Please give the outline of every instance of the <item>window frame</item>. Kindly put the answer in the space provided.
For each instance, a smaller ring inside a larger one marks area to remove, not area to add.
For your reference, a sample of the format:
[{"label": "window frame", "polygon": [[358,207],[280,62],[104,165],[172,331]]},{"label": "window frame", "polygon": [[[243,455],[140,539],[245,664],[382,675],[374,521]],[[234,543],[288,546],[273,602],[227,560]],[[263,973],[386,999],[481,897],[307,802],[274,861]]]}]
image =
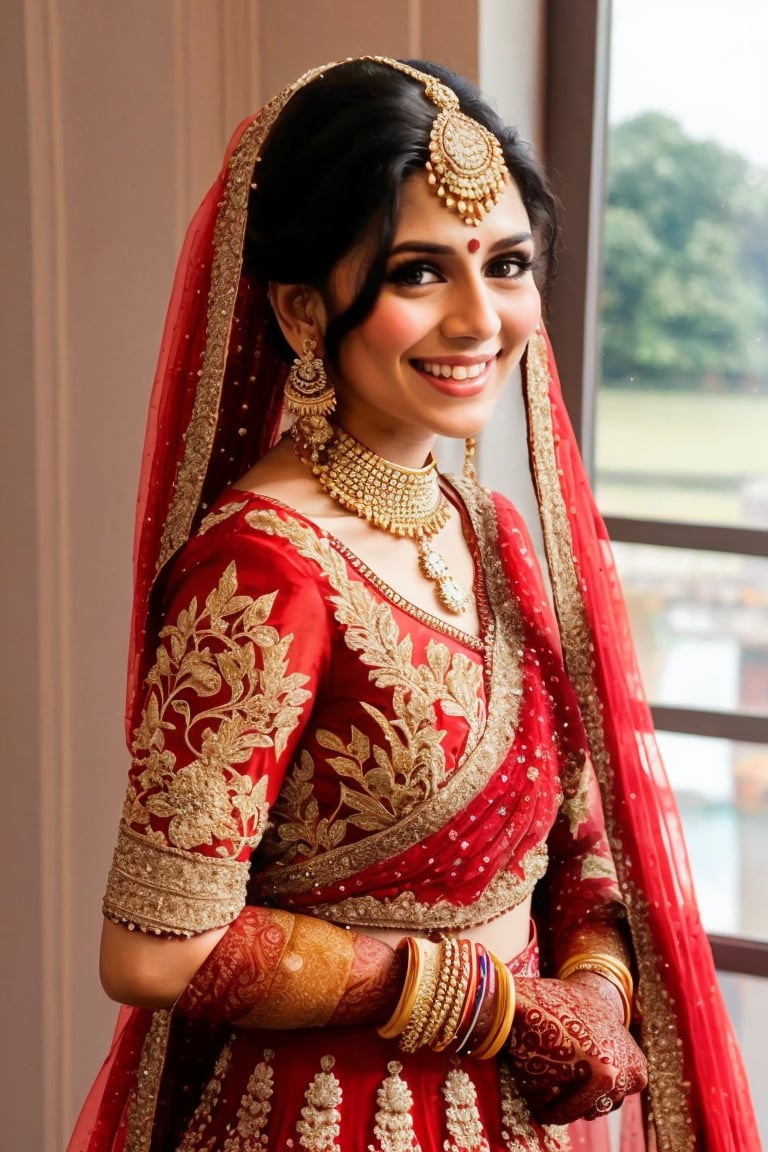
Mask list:
[{"label": "window frame", "polygon": [[[547,299],[547,322],[557,353],[564,395],[589,476],[594,477],[594,428],[597,369],[596,333],[599,312],[601,219],[604,205],[612,0],[546,0],[544,160],[561,207],[566,241],[559,254],[556,278]],[[606,516],[606,524],[612,541],[768,557],[768,530],[638,518]],[[768,745],[768,715],[651,705],[654,721],[659,730]],[[718,970],[768,979],[768,942],[741,936],[709,935]]]}]

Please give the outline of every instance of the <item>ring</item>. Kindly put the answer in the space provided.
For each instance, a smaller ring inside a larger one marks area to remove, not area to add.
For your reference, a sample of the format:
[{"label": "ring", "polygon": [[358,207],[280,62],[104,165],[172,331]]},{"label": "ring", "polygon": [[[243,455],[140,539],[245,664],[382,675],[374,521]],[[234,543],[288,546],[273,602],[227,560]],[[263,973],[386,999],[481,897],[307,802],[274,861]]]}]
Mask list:
[{"label": "ring", "polygon": [[597,1098],[594,1104],[594,1110],[599,1114],[605,1114],[611,1112],[614,1106],[613,1101],[607,1093]]}]

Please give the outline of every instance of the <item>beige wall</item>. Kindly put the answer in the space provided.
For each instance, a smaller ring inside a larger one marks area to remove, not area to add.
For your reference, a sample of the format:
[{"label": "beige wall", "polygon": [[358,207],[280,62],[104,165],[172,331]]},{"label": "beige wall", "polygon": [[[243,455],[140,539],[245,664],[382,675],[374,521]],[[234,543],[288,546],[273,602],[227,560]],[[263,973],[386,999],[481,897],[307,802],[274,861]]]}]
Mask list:
[{"label": "beige wall", "polygon": [[[4,1035],[0,1050],[0,1122],[2,1146],[31,1152],[61,1150],[81,1100],[106,1050],[116,1011],[99,990],[96,962],[102,888],[115,832],[126,771],[122,718],[134,499],[146,405],[175,258],[186,221],[216,169],[228,134],[238,120],[306,67],[328,59],[368,52],[437,58],[476,78],[482,64],[503,108],[516,100],[530,136],[535,136],[541,4],[522,0],[390,0],[378,4],[344,0],[3,0],[0,33],[0,197],[2,413],[0,450],[6,526],[1,581],[3,796],[2,946],[0,956]],[[506,71],[494,43],[494,20],[527,52],[525,68]]]}]

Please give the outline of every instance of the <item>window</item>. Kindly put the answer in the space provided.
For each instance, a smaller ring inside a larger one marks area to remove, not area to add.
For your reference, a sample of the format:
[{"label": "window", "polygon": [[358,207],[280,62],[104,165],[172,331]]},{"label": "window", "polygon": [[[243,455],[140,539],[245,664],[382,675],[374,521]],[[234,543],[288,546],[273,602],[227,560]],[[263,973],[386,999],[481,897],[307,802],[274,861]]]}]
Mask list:
[{"label": "window", "polygon": [[768,142],[768,9],[761,0],[646,0],[641,6],[631,0],[549,0],[547,142],[564,209],[568,243],[551,303],[550,323],[571,410],[615,548],[662,749],[683,817],[705,925],[710,933],[727,1000],[751,1074],[759,1120],[768,1136],[768,1107],[757,1092],[762,1037],[768,1024],[768,562]]}]

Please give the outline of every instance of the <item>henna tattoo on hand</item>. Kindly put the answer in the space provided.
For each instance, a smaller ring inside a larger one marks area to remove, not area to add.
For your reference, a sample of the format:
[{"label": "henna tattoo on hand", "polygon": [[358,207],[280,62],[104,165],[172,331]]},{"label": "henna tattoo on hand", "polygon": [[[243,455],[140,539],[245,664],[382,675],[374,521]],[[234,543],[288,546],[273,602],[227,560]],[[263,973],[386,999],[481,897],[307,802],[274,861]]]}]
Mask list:
[{"label": "henna tattoo on hand", "polygon": [[246,1014],[267,995],[289,937],[292,916],[259,907],[247,906],[219,942],[178,1001],[177,1010],[187,1016],[216,1020],[235,1021]]},{"label": "henna tattoo on hand", "polygon": [[605,997],[587,983],[582,984],[535,978],[517,978],[517,1008],[508,1048],[516,1073],[517,1083],[539,1122],[562,1124],[606,1110],[605,1097],[615,1106],[627,1095],[644,1087],[647,1077],[644,1057],[632,1038],[619,1021],[610,997]]},{"label": "henna tattoo on hand", "polygon": [[[332,1025],[378,1024],[386,1020],[397,1003],[405,975],[406,956],[375,938],[346,932],[336,926],[268,908],[247,906],[226,932],[179,999],[175,1010],[186,1016],[233,1023],[243,1027],[298,1027],[300,1020],[309,1020],[309,1027],[323,1022]],[[313,984],[311,975],[300,988],[301,970],[309,965],[313,947],[323,946],[331,949],[331,960],[319,974],[319,982]],[[313,1013],[315,1006],[330,1005],[318,1018]],[[331,938],[314,943],[320,932]],[[299,961],[285,968],[284,959]],[[351,962],[345,979],[344,972],[351,953]],[[336,943],[338,955],[331,948]]]}]

